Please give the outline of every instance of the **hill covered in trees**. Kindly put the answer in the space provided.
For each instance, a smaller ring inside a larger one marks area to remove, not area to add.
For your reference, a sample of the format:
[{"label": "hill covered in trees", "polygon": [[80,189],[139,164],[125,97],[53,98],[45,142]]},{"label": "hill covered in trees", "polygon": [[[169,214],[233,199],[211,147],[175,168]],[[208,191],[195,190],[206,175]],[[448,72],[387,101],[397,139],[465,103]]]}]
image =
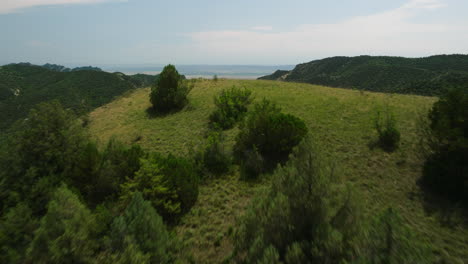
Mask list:
[{"label": "hill covered in trees", "polygon": [[82,71],[85,70],[101,71],[103,70],[97,67],[89,66],[77,67],[72,69],[61,65],[47,63],[41,66],[50,70],[62,72]]},{"label": "hill covered in trees", "polygon": [[156,80],[156,76],[139,74],[134,76],[128,76],[122,73],[109,73],[93,67],[76,68],[71,70],[62,66],[58,65],[38,66],[27,63],[11,64],[0,67],[0,111],[2,115],[0,122],[0,130],[5,129],[18,119],[24,117],[33,106],[41,102],[53,100],[58,100],[64,107],[73,109],[76,113],[84,113],[109,102],[115,97],[137,87],[147,86]]},{"label": "hill covered in trees", "polygon": [[439,55],[422,58],[387,57],[381,56],[335,57],[327,58],[297,65],[292,71],[277,71],[271,75],[260,77],[261,80],[278,80],[294,82],[300,82],[346,88],[352,88],[371,91],[382,92],[427,95],[439,95],[448,88],[459,88],[468,89],[468,55]]}]

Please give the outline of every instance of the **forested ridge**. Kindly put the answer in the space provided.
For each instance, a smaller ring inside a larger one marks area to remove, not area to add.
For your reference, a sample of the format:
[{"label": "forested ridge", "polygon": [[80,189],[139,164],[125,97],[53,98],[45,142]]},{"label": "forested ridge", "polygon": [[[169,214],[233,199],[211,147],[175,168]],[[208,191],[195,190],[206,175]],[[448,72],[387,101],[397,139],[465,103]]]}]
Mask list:
[{"label": "forested ridge", "polygon": [[62,70],[63,66],[55,65],[38,66],[27,63],[21,63],[17,64],[11,64],[0,67],[0,111],[2,115],[0,122],[0,130],[6,129],[15,121],[20,118],[25,117],[29,110],[38,103],[53,100],[57,100],[66,108],[70,108],[79,114],[85,113],[97,107],[109,102],[117,96],[121,95],[128,91],[138,87],[147,86],[154,82],[156,76],[146,75],[141,74],[133,76],[129,76],[122,73],[110,73],[102,71],[92,67],[88,67],[76,68],[72,70]]},{"label": "forested ridge", "polygon": [[457,88],[468,89],[468,55],[438,55],[430,57],[414,58],[377,56],[332,57],[300,64],[290,71],[278,71],[271,75],[264,76],[259,78],[265,80],[279,80],[295,82],[302,82],[337,87],[357,89],[379,92],[411,94],[437,96],[441,94],[450,88]]}]

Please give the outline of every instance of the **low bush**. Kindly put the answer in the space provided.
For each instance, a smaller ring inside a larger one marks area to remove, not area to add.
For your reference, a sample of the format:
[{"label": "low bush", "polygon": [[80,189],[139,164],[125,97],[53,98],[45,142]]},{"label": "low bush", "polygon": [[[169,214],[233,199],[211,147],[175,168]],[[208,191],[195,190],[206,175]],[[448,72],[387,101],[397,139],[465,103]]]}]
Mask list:
[{"label": "low bush", "polygon": [[[260,173],[272,171],[278,163],[284,163],[287,159],[292,150],[302,139],[306,135],[308,130],[304,122],[299,118],[289,114],[281,113],[281,109],[273,103],[265,99],[263,101],[255,105],[253,110],[248,115],[242,124],[233,149],[235,159],[242,166],[241,170],[248,173],[244,177],[250,178],[255,177]],[[256,161],[262,161],[262,164],[252,164],[252,159]]]},{"label": "low bush", "polygon": [[210,115],[210,120],[211,126],[216,128],[227,129],[232,128],[236,123],[242,119],[247,111],[248,105],[252,102],[251,91],[247,89],[241,89],[234,87],[230,89],[226,89],[221,91],[219,95],[214,98],[214,102],[216,106],[216,110]]},{"label": "low bush", "polygon": [[396,121],[394,116],[388,108],[383,115],[381,111],[378,111],[375,120],[375,128],[377,131],[379,138],[379,144],[384,150],[391,151],[395,150],[398,146],[400,141],[401,136],[399,131],[396,126]]}]

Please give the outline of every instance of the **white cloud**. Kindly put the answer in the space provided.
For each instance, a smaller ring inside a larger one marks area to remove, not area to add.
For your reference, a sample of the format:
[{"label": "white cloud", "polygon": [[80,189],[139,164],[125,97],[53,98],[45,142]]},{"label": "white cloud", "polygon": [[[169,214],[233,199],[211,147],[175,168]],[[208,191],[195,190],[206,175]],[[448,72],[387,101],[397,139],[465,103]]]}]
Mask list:
[{"label": "white cloud", "polygon": [[0,5],[0,14],[3,14],[15,12],[21,9],[37,6],[55,5],[76,4],[90,4],[111,1],[113,0],[1,0]]},{"label": "white cloud", "polygon": [[271,60],[281,61],[323,57],[339,55],[358,55],[363,54],[382,55],[417,56],[445,53],[466,53],[468,45],[468,23],[458,25],[438,23],[415,23],[414,19],[424,15],[424,12],[431,12],[445,6],[443,2],[436,0],[411,0],[398,8],[384,12],[366,16],[355,17],[341,22],[330,24],[309,24],[297,26],[291,30],[282,32],[250,30],[203,31],[189,34],[192,44],[192,53],[202,58],[213,54],[221,61],[230,61],[235,64],[238,58],[249,58],[259,61]]}]

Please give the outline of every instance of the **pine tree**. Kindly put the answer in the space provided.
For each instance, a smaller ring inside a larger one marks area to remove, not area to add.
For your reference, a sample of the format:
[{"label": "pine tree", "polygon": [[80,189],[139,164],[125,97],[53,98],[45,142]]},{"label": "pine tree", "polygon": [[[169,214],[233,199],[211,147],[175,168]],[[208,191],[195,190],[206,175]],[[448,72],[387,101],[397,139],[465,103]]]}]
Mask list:
[{"label": "pine tree", "polygon": [[112,245],[115,252],[133,252],[139,255],[143,260],[146,253],[149,257],[151,263],[168,263],[170,260],[170,254],[168,253],[171,243],[171,238],[161,218],[152,206],[150,202],[144,200],[140,192],[135,192],[123,215],[116,218],[112,225],[111,235]]},{"label": "pine tree", "polygon": [[79,200],[77,196],[69,190],[63,185],[55,191],[52,199],[49,203],[47,213],[41,220],[40,226],[34,233],[34,238],[27,252],[27,261],[33,263],[86,263],[90,262],[94,251],[94,243],[92,239],[93,230],[95,225],[95,220],[89,209],[86,208]]}]

